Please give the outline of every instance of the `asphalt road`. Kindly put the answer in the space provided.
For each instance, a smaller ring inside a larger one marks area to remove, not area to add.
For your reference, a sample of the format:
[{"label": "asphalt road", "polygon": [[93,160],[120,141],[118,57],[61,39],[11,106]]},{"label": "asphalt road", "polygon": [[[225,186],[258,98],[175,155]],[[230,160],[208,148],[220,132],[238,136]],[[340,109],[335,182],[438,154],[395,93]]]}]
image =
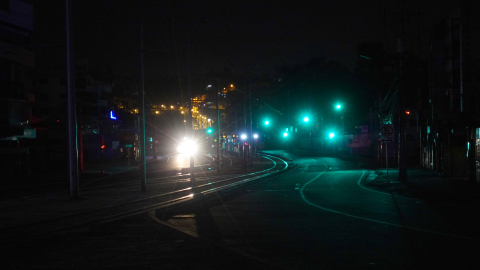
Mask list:
[{"label": "asphalt road", "polygon": [[468,208],[445,204],[439,204],[401,197],[370,190],[362,186],[362,180],[368,172],[357,164],[330,157],[306,157],[287,155],[299,164],[297,168],[235,192],[172,211],[158,211],[154,216],[140,215],[96,226],[84,231],[63,232],[49,237],[7,248],[7,258],[2,263],[9,269],[67,268],[82,269],[88,268],[163,269],[381,269],[478,269],[479,263],[478,213]]},{"label": "asphalt road", "polygon": [[467,209],[445,204],[437,205],[403,197],[394,196],[367,189],[362,186],[362,180],[368,172],[355,164],[328,157],[292,157],[300,166],[296,169],[225,197],[210,201],[168,217],[158,217],[164,222],[188,234],[213,241],[231,249],[249,254],[272,265],[284,269],[432,269],[436,268],[477,269],[480,261],[479,257],[478,214]]}]

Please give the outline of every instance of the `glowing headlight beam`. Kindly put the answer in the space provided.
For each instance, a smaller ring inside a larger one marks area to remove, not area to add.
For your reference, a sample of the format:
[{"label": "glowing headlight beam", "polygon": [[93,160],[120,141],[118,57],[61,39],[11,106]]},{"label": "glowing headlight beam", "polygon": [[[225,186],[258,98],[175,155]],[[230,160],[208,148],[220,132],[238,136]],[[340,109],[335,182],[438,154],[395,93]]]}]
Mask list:
[{"label": "glowing headlight beam", "polygon": [[195,154],[197,151],[197,146],[195,142],[191,140],[187,139],[185,139],[179,146],[177,150],[181,153],[185,155],[190,155],[188,156]]}]

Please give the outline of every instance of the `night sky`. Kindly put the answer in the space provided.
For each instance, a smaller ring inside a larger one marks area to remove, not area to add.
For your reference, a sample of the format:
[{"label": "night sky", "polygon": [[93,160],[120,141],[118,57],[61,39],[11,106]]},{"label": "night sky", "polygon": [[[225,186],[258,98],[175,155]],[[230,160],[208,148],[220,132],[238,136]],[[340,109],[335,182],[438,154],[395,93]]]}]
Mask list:
[{"label": "night sky", "polygon": [[[343,0],[305,1],[206,1],[146,1],[142,12],[141,1],[90,0],[73,1],[73,12],[76,59],[89,59],[92,65],[111,65],[116,78],[138,80],[139,52],[139,18],[145,19],[145,49],[150,51],[145,54],[147,79],[169,76],[185,75],[187,71],[188,39],[190,43],[191,67],[193,73],[202,73],[227,68],[235,73],[252,72],[259,74],[274,73],[276,67],[304,63],[313,57],[324,55],[329,60],[337,60],[353,71],[357,58],[356,51],[358,43],[381,41],[389,52],[395,53],[396,38],[401,31],[401,11],[402,1],[371,0],[367,1]],[[37,66],[60,66],[64,64],[65,23],[64,12],[64,1],[58,0],[34,1],[34,31],[31,44],[44,46],[36,50]],[[430,27],[458,5],[455,1],[420,1],[404,0],[403,7],[405,20],[403,24],[407,48],[415,53],[425,55]]]}]

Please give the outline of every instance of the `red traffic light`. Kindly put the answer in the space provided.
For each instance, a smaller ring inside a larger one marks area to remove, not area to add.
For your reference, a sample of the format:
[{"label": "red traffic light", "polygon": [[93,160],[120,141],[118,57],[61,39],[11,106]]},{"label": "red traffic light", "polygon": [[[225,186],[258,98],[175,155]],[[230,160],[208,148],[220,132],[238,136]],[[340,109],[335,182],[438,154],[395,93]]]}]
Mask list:
[{"label": "red traffic light", "polygon": [[245,145],[248,145],[248,142],[245,142]]},{"label": "red traffic light", "polygon": [[105,145],[101,145],[101,149],[105,149]]},{"label": "red traffic light", "polygon": [[406,111],[404,112],[408,115],[410,115],[410,111]]}]

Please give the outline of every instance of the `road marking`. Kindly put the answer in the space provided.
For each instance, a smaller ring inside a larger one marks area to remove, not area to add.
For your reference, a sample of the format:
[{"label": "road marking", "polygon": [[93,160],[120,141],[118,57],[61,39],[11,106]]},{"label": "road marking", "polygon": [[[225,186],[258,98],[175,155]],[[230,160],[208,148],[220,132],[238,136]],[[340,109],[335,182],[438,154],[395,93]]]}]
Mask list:
[{"label": "road marking", "polygon": [[[459,235],[451,234],[430,230],[407,226],[397,224],[363,217],[350,214],[323,207],[315,204],[311,202],[305,197],[304,193],[305,187],[316,180],[326,172],[325,170],[311,180],[304,184],[300,190],[300,194],[303,201],[308,204],[314,207],[330,212],[362,220],[388,225],[396,227],[419,231],[434,234],[464,239],[469,240],[479,241],[480,239],[473,238]],[[365,170],[363,170],[362,174],[359,179],[359,182],[365,174]],[[326,168],[328,168],[326,164],[322,163]]]},{"label": "road marking", "polygon": [[362,188],[369,191],[386,195],[391,196],[399,197],[401,198],[413,200],[418,200],[418,198],[407,197],[405,196],[397,195],[390,193],[388,193],[372,189],[366,187],[361,184],[362,177],[357,181],[357,185]]}]

